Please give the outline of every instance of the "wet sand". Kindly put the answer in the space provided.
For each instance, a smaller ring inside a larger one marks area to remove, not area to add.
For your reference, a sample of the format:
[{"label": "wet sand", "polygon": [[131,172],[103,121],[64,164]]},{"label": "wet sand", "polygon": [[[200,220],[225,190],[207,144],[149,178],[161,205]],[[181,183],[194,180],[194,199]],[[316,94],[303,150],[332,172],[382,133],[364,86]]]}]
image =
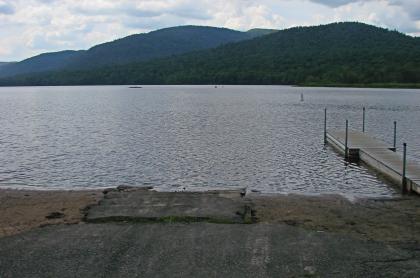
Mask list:
[{"label": "wet sand", "polygon": [[18,190],[0,189],[0,237],[12,235],[27,231],[40,226],[59,224],[72,224],[79,223],[82,219],[84,215],[84,210],[87,206],[97,203],[102,197],[102,191],[44,191]]},{"label": "wet sand", "polygon": [[401,242],[420,243],[420,197],[417,195],[409,195],[398,198],[390,199],[359,199],[352,202],[345,198],[335,195],[312,196],[292,195],[267,195],[265,196],[253,195],[249,197],[253,202],[258,222],[265,223],[283,223],[288,225],[295,226],[310,230],[343,234],[362,239],[389,242]]}]

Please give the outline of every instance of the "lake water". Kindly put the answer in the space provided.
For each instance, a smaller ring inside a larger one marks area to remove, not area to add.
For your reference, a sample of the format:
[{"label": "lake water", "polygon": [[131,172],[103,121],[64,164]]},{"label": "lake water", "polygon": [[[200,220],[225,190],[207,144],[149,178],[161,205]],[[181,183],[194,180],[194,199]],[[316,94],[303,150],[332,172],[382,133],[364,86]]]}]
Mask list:
[{"label": "lake water", "polygon": [[[141,89],[131,89],[126,86],[87,86],[83,87],[46,87],[0,88],[0,186],[7,187],[62,188],[91,188],[124,185],[151,185],[163,190],[200,190],[214,188],[244,187],[265,192],[318,194],[316,193],[339,193],[351,196],[389,197],[398,194],[397,189],[363,166],[345,163],[342,157],[330,148],[323,145],[323,108],[328,107],[329,127],[344,127],[346,117],[350,122],[350,128],[362,129],[362,107],[366,106],[366,132],[393,144],[393,121],[398,120],[398,146],[407,141],[410,158],[420,162],[420,90],[305,88],[277,86],[152,86],[145,86]],[[304,102],[299,100],[303,92]]]}]

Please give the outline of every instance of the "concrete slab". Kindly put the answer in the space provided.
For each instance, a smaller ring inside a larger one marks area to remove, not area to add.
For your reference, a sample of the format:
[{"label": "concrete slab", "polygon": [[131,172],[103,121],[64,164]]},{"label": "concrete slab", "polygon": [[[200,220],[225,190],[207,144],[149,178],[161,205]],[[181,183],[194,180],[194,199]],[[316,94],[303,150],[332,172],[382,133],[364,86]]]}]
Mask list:
[{"label": "concrete slab", "polygon": [[99,222],[110,221],[167,222],[176,221],[195,222],[202,221],[218,223],[249,223],[251,220],[251,212],[250,203],[242,197],[243,190],[208,191],[204,192],[158,192],[144,188],[126,188],[122,190],[112,190],[107,193],[102,201],[97,205],[90,208],[85,220],[88,222]]}]

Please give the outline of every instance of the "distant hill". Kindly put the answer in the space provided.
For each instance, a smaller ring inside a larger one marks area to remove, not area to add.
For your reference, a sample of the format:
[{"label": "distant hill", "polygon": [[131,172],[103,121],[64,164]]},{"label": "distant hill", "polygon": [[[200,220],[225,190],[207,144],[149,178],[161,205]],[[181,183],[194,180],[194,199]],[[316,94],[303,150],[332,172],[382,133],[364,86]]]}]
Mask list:
[{"label": "distant hill", "polygon": [[100,68],[89,71],[63,71],[44,74],[20,76],[12,79],[0,80],[1,85],[60,85],[93,84],[289,84],[322,85],[344,85],[401,86],[397,84],[420,84],[420,40],[397,32],[360,23],[339,23],[310,27],[297,27],[276,32],[250,40],[222,45],[216,48],[188,53],[174,57],[155,59],[147,62]]},{"label": "distant hill", "polygon": [[18,63],[7,65],[0,69],[0,77],[11,76],[21,74],[47,71],[68,69],[77,70],[93,68],[108,65],[122,64],[147,61],[152,59],[166,57],[204,49],[213,48],[227,43],[240,41],[264,35],[274,31],[262,29],[243,32],[222,28],[195,26],[178,26],[159,30],[144,34],[139,34],[133,35],[120,39],[95,46],[86,51],[65,51],[42,54],[25,60]]},{"label": "distant hill", "polygon": [[213,48],[227,43],[240,41],[263,35],[265,31],[257,32],[243,32],[222,28],[194,26],[182,26],[163,29],[146,34],[134,35],[111,42],[99,45],[92,48],[79,57],[75,64],[80,65],[84,64],[97,66],[99,65],[122,64],[146,61],[156,58],[166,57],[204,49]]},{"label": "distant hill", "polygon": [[13,63],[15,62],[0,62],[0,67],[12,64]]},{"label": "distant hill", "polygon": [[274,33],[275,32],[280,31],[275,29],[269,29],[255,28],[247,31],[248,34],[252,37],[257,37]]},{"label": "distant hill", "polygon": [[21,62],[11,63],[7,64],[0,68],[0,77],[11,76],[26,73],[41,72],[57,70],[63,69],[63,66],[69,63],[82,52],[78,51],[62,51],[60,52],[48,53],[35,56],[31,58],[25,60]]}]

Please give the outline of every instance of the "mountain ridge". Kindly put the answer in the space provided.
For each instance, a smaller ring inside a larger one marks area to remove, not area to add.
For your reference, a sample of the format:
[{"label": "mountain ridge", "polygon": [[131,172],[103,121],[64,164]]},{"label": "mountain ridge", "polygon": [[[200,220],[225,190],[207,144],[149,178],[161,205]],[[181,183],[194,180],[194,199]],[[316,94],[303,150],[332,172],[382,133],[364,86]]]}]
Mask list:
[{"label": "mountain ridge", "polygon": [[270,33],[272,30],[259,29],[258,31],[244,32],[223,28],[204,26],[185,25],[160,29],[149,33],[135,34],[111,41],[99,44],[92,47],[87,50],[66,50],[40,54],[10,65],[4,65],[0,71],[0,77],[6,77],[21,74],[68,69],[72,70],[87,69],[108,65],[113,65],[124,64],[132,62],[142,62],[157,58],[172,56],[194,51],[216,47],[227,43],[250,39]]},{"label": "mountain ridge", "polygon": [[346,22],[308,27],[294,27],[249,40],[226,44],[211,49],[197,51],[167,58],[156,59],[143,63],[133,63],[120,66],[109,66],[90,71],[75,71],[55,72],[33,76],[21,76],[14,79],[0,80],[0,84],[29,85],[83,85],[106,84],[272,84],[291,85],[308,84],[312,85],[369,84],[420,84],[420,40],[416,37],[411,37],[398,32],[356,22]]}]

